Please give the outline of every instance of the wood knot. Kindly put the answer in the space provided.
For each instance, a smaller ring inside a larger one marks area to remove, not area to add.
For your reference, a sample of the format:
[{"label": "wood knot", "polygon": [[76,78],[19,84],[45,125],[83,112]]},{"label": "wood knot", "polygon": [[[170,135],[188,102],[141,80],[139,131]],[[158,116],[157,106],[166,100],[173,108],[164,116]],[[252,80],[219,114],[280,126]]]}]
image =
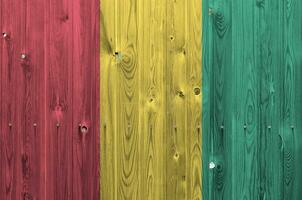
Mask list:
[{"label": "wood knot", "polygon": [[263,7],[264,5],[264,0],[256,0],[256,6],[259,7]]},{"label": "wood knot", "polygon": [[194,89],[194,93],[195,95],[199,95],[201,91],[202,90],[198,87],[195,87]]},{"label": "wood knot", "polygon": [[22,200],[33,200],[33,196],[28,192],[23,192],[23,196],[22,194],[23,198]]},{"label": "wood knot", "polygon": [[29,179],[30,175],[30,167],[29,158],[27,154],[22,154],[21,160],[22,166],[22,172],[23,176],[25,179]]},{"label": "wood knot", "polygon": [[69,20],[69,16],[66,14],[67,15],[64,15],[59,19],[63,22],[65,22]]},{"label": "wood knot", "polygon": [[184,97],[184,93],[181,91],[179,91],[177,92],[179,97],[183,98]]}]

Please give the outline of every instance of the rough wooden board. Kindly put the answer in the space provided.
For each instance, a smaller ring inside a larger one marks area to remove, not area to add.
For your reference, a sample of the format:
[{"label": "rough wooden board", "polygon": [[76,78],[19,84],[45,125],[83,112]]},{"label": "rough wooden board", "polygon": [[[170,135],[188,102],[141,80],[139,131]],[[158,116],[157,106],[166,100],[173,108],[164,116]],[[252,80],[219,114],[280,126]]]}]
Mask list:
[{"label": "rough wooden board", "polygon": [[[20,62],[21,42],[21,35],[14,33],[19,33],[21,30],[21,21],[17,20],[17,19],[21,18],[22,13],[20,12],[23,6],[16,2],[1,1],[1,24],[2,32],[9,34],[5,39],[1,34],[1,89],[2,87],[1,96],[1,144],[1,159],[2,161],[0,165],[1,170],[0,185],[1,183],[0,198],[3,199],[19,199],[23,191],[22,184],[23,178],[22,178],[21,155],[21,132],[24,126],[21,127],[22,122],[20,117],[17,117],[18,112],[23,114],[23,108],[24,102],[18,102],[18,99],[23,99],[24,95],[22,87],[24,80]],[[9,10],[17,10],[16,15],[10,15]],[[14,97],[9,95],[12,91],[18,95]],[[13,74],[12,69],[16,69]],[[8,127],[10,123],[12,127]]]},{"label": "rough wooden board", "polygon": [[[72,37],[73,47],[71,56],[73,60],[72,65],[72,92],[73,106],[72,104],[73,117],[72,122],[73,126],[71,130],[73,142],[72,166],[73,168],[72,178],[73,200],[92,199],[99,199],[99,176],[98,172],[99,168],[99,120],[99,49],[99,0],[72,0],[73,12],[71,13],[73,30]],[[87,127],[87,131],[80,126]]]},{"label": "rough wooden board", "polygon": [[100,18],[101,26],[101,41],[100,39],[101,54],[100,58],[101,62],[100,72],[101,76],[100,85],[101,115],[100,113],[101,126],[100,124],[101,132],[101,155],[100,170],[101,174],[100,178],[101,184],[101,199],[117,199],[117,191],[118,187],[117,180],[117,157],[116,150],[119,145],[116,141],[117,136],[116,121],[117,115],[116,108],[117,100],[116,98],[118,69],[116,64],[115,55],[117,44],[116,34],[117,34],[116,24],[117,18],[117,0],[112,1],[102,1],[101,6]]},{"label": "rough wooden board", "polygon": [[47,61],[46,66],[47,70],[46,75],[47,91],[46,89],[47,129],[48,134],[46,138],[47,144],[47,161],[46,171],[47,187],[46,191],[49,197],[53,199],[72,199],[72,167],[68,167],[72,165],[72,141],[73,133],[72,114],[73,112],[71,108],[72,104],[72,66],[72,49],[70,48],[72,45],[72,27],[69,10],[71,10],[72,6],[71,1],[67,0],[62,1],[55,0],[47,3],[46,16],[48,26],[46,26],[46,43],[49,44],[46,48]]},{"label": "rough wooden board", "polygon": [[[1,1],[1,6],[2,32],[8,33],[6,37],[2,37],[2,59],[1,65],[2,71],[1,76],[2,94],[1,92],[2,106],[2,127],[1,131],[2,137],[2,151],[3,153],[1,157],[3,161],[1,166],[4,174],[1,179],[1,198],[6,199],[41,199],[45,197],[45,159],[45,145],[44,122],[43,118],[45,114],[44,109],[44,86],[43,77],[45,68],[43,65],[45,60],[44,53],[44,14],[44,2],[38,4],[36,0],[30,3],[10,1]],[[26,53],[26,57],[20,58],[22,53]],[[10,14],[15,11],[15,15]],[[40,47],[39,51],[35,51]]]},{"label": "rough wooden board", "polygon": [[[0,157],[2,161],[0,165],[0,199],[65,199],[99,199],[99,85],[99,0],[85,1],[81,0],[21,1],[10,1],[0,0],[1,31],[8,35],[1,35],[1,76],[1,102]],[[88,126],[88,132],[82,133],[79,128],[79,124]]]},{"label": "rough wooden board", "polygon": [[[211,2],[206,0],[203,5],[204,10],[203,55],[203,134],[203,198],[208,199],[286,199],[295,200],[299,198],[301,192],[298,188],[302,180],[299,168],[301,147],[300,134],[301,126],[299,122],[301,118],[301,35],[301,3],[297,1],[238,1],[226,1],[216,0]],[[209,169],[209,162],[214,162],[216,167]],[[225,70],[221,73],[220,64]],[[229,21],[229,29],[225,28]],[[228,38],[228,32],[232,33]]]},{"label": "rough wooden board", "polygon": [[174,1],[150,1],[128,0],[123,2],[104,0],[101,4],[101,198],[116,199],[201,199],[201,90],[201,2],[196,0],[188,2]]}]

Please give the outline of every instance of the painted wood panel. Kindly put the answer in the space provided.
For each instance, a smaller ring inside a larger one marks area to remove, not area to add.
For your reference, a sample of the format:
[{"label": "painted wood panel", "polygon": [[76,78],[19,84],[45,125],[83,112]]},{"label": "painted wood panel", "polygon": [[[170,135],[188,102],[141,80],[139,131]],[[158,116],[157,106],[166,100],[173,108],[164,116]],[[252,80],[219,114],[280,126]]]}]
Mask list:
[{"label": "painted wood panel", "polygon": [[[1,183],[1,199],[42,199],[45,197],[45,178],[44,174],[45,164],[45,122],[43,118],[45,114],[43,101],[45,101],[44,92],[45,85],[43,80],[45,67],[44,66],[45,59],[44,54],[44,17],[43,12],[45,8],[44,2],[32,1],[32,3],[11,1],[1,1],[2,37],[1,88],[2,86],[1,99],[2,124],[1,131],[2,149],[1,153],[2,162],[1,166],[2,172]],[[15,15],[11,14],[14,10],[17,14]]]},{"label": "painted wood panel", "polygon": [[0,148],[0,199],[39,199],[52,200],[99,199],[100,194],[99,183],[99,90],[99,1],[91,0],[72,0],[14,1],[0,0],[1,45],[0,56],[1,111]]},{"label": "painted wood panel", "polygon": [[299,199],[300,191],[298,187],[302,181],[299,166],[301,162],[301,142],[299,138],[300,125],[299,121],[301,113],[301,71],[300,67],[301,57],[301,38],[299,34],[301,30],[300,22],[301,18],[301,3],[297,1],[236,1],[218,0],[212,1],[204,0],[203,5],[203,109],[202,123],[203,127],[203,199],[288,199],[292,200]]},{"label": "painted wood panel", "polygon": [[137,0],[115,1],[103,0],[101,4],[101,124],[101,199],[201,199],[201,39],[201,1],[169,1],[155,0],[141,1]]},{"label": "painted wood panel", "polygon": [[73,46],[71,54],[72,58],[72,69],[73,73],[72,84],[72,105],[73,117],[72,121],[73,127],[71,131],[73,142],[72,163],[73,169],[72,178],[73,176],[72,185],[73,194],[71,199],[75,200],[94,199],[99,199],[99,159],[100,145],[99,138],[100,134],[99,129],[99,83],[99,65],[100,67],[99,57],[100,53],[99,48],[99,0],[72,0],[73,7],[71,15],[72,19],[72,26],[73,30],[72,37]]},{"label": "painted wood panel", "polygon": [[73,180],[72,174],[74,170],[68,166],[72,166],[73,144],[73,125],[72,121],[73,117],[73,111],[72,109],[73,101],[72,97],[73,93],[72,89],[73,71],[72,48],[70,48],[73,44],[72,38],[71,36],[73,32],[71,21],[72,19],[68,11],[72,9],[72,4],[69,0],[61,1],[55,1],[47,3],[46,19],[48,19],[46,29],[46,36],[45,41],[49,44],[46,49],[47,60],[46,65],[46,76],[47,80],[46,93],[46,98],[47,130],[49,134],[46,135],[48,157],[46,173],[47,187],[46,191],[49,197],[55,199],[72,199],[73,194],[72,190]]}]

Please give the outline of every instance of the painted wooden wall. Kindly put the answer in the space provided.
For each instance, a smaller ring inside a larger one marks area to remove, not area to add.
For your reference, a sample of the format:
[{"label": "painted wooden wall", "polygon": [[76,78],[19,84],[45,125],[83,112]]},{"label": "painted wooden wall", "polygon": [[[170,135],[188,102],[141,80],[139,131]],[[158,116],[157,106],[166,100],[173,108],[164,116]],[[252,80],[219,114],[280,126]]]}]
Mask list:
[{"label": "painted wooden wall", "polygon": [[203,199],[212,200],[226,199],[235,200],[253,200],[257,199],[286,200],[296,200],[301,199],[302,171],[301,172],[302,150],[302,91],[301,87],[302,83],[302,23],[302,2],[297,0],[211,0],[203,0],[203,110],[202,114],[203,134]]},{"label": "painted wooden wall", "polygon": [[101,127],[101,199],[120,200],[191,199],[201,199],[201,0],[184,1],[176,0],[101,0]]},{"label": "painted wooden wall", "polygon": [[[76,200],[99,199],[99,94],[99,2],[95,0],[34,0],[28,1],[0,0],[0,25],[2,33],[0,43],[0,133],[0,200],[43,200]],[[88,127],[88,130],[80,131],[79,124]]]}]

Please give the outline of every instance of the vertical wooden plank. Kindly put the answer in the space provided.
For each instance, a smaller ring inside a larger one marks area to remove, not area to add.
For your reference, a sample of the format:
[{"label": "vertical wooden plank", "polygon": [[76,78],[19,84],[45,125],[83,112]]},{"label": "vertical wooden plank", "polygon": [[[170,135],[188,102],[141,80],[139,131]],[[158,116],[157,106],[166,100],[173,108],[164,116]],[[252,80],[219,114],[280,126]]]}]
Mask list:
[{"label": "vertical wooden plank", "polygon": [[201,60],[201,56],[202,52],[201,47],[201,12],[202,6],[201,8],[202,1],[198,0],[194,0],[192,1],[188,1],[187,14],[187,31],[188,37],[186,53],[188,56],[187,62],[186,81],[188,85],[187,121],[187,137],[188,141],[187,146],[187,153],[188,159],[186,177],[188,188],[187,192],[188,194],[187,199],[200,200],[202,195],[201,186],[201,164],[202,160],[201,149],[202,140],[201,133],[201,96],[202,98],[201,89],[201,79],[202,75]]},{"label": "vertical wooden plank", "polygon": [[234,186],[232,199],[259,199],[259,186],[260,182],[259,175],[259,163],[254,161],[259,159],[258,155],[259,149],[259,132],[260,128],[259,123],[259,77],[258,42],[258,33],[259,29],[255,25],[259,24],[259,12],[256,8],[256,2],[252,1],[232,1],[232,23],[234,28],[232,30],[232,44],[233,66],[235,70],[236,88],[236,95],[235,99],[236,105],[235,115],[233,119],[236,128],[236,132],[232,135],[233,139],[232,179],[232,183]]},{"label": "vertical wooden plank", "polygon": [[73,129],[72,118],[73,110],[72,92],[73,68],[72,49],[73,43],[72,36],[72,1],[66,0],[62,1],[58,0],[52,0],[47,2],[46,7],[46,25],[46,51],[45,49],[46,60],[45,64],[46,70],[45,76],[46,82],[46,100],[45,104],[46,108],[46,149],[47,153],[46,166],[46,191],[48,199],[52,199],[65,200],[72,199],[72,187],[73,183],[72,172],[72,147]]},{"label": "vertical wooden plank", "polygon": [[140,177],[140,169],[139,160],[141,153],[139,146],[140,139],[139,128],[140,124],[139,97],[139,82],[140,66],[138,62],[138,55],[140,55],[138,47],[138,34],[140,33],[139,20],[140,2],[127,0],[120,4],[117,5],[118,11],[117,25],[118,35],[117,42],[118,42],[116,58],[118,70],[118,90],[117,95],[118,103],[117,108],[119,115],[117,119],[117,134],[118,132],[117,143],[121,147],[117,149],[118,183],[118,199],[140,199],[141,194],[139,190],[141,186]]},{"label": "vertical wooden plank", "polygon": [[167,167],[167,198],[174,199],[186,199],[188,195],[187,172],[186,170],[188,166],[187,163],[189,159],[186,151],[188,142],[187,137],[187,129],[188,95],[189,91],[187,81],[186,83],[188,55],[187,53],[188,43],[188,34],[187,19],[188,5],[187,1],[168,1],[167,8],[167,40],[169,40],[167,44],[167,69],[166,73],[167,101],[167,148]]},{"label": "vertical wooden plank", "polygon": [[166,89],[165,85],[166,59],[166,45],[167,41],[166,36],[166,16],[167,2],[164,0],[155,0],[153,1],[143,1],[140,5],[139,15],[142,20],[139,21],[140,32],[139,37],[139,48],[138,59],[140,70],[140,82],[139,86],[140,92],[140,126],[139,130],[142,130],[140,142],[141,149],[140,164],[141,168],[140,172],[141,180],[141,184],[140,194],[142,192],[141,199],[149,199],[147,200],[159,199],[166,200],[166,153],[165,149],[166,139],[165,133],[166,123]]},{"label": "vertical wooden plank", "polygon": [[100,118],[101,128],[100,132],[101,146],[100,178],[101,186],[101,199],[108,199],[117,200],[118,179],[117,156],[117,149],[121,146],[116,142],[118,137],[117,130],[117,116],[118,114],[116,108],[117,103],[118,75],[118,67],[115,52],[117,52],[117,4],[118,6],[117,0],[109,1],[105,0],[101,2],[101,14],[100,18],[101,26],[100,52],[101,50],[100,58],[101,62],[100,69],[100,99],[101,103]]},{"label": "vertical wooden plank", "polygon": [[45,122],[44,118],[45,114],[44,106],[45,100],[45,83],[44,48],[44,13],[45,3],[37,0],[32,1],[25,1],[21,3],[23,7],[21,11],[22,15],[21,20],[21,61],[22,74],[24,78],[23,90],[24,96],[23,103],[23,112],[21,126],[21,139],[22,143],[21,154],[21,163],[23,180],[22,181],[22,198],[35,199],[41,199],[45,198]]},{"label": "vertical wooden plank", "polygon": [[[44,164],[44,139],[43,102],[44,84],[38,84],[44,79],[44,53],[43,49],[44,39],[44,26],[43,22],[44,16],[44,3],[37,4],[35,1],[29,2],[24,2],[5,2],[3,9],[3,16],[5,19],[5,29],[8,35],[5,39],[5,58],[1,64],[3,70],[1,75],[3,79],[3,89],[1,99],[3,99],[2,107],[2,111],[5,116],[2,123],[7,125],[2,127],[3,133],[3,146],[5,154],[4,165],[5,175],[4,186],[5,190],[4,199],[36,198],[40,199],[44,198],[45,193]],[[25,52],[23,59],[20,55]],[[11,16],[12,11],[17,13]],[[43,48],[37,51],[38,46]]]},{"label": "vertical wooden plank", "polygon": [[228,49],[232,47],[232,16],[231,12],[232,6],[232,1],[214,1],[210,6],[208,13],[209,13],[211,22],[211,40],[212,50],[210,59],[213,59],[212,64],[211,84],[212,96],[211,102],[212,116],[212,121],[211,126],[212,130],[211,141],[211,157],[207,166],[210,174],[212,183],[211,184],[212,190],[210,196],[214,199],[225,199],[232,198],[232,192],[233,185],[228,183],[231,183],[232,159],[231,155],[232,143],[232,139],[231,135],[235,131],[231,120],[234,115],[234,103],[233,99],[234,95],[234,79],[231,78],[234,71],[231,67],[232,65],[232,52]]},{"label": "vertical wooden plank", "polygon": [[294,0],[289,0],[284,2],[284,57],[285,61],[282,73],[284,74],[283,91],[284,98],[282,118],[284,120],[283,124],[284,132],[283,138],[284,142],[283,154],[284,158],[284,172],[283,176],[284,192],[284,198],[293,199],[299,199],[301,195],[301,190],[298,189],[302,182],[302,174],[300,169],[301,163],[301,122],[300,124],[301,116],[301,75],[301,36],[300,32],[302,28],[300,23],[302,16],[300,11],[302,7],[301,2]]},{"label": "vertical wooden plank", "polygon": [[281,86],[280,71],[283,67],[282,57],[283,53],[282,43],[283,37],[282,28],[283,30],[282,17],[282,5],[281,1],[274,1],[260,2],[256,4],[259,14],[259,22],[258,26],[259,30],[258,34],[259,38],[259,51],[257,55],[259,58],[259,62],[260,94],[260,102],[259,106],[260,110],[260,124],[259,162],[260,172],[259,199],[282,199],[281,194],[282,179],[281,178],[282,172],[281,159],[280,124],[280,104],[282,100],[280,90]]},{"label": "vertical wooden plank", "polygon": [[99,137],[99,87],[97,86],[99,83],[99,28],[99,0],[76,0],[72,2],[72,42],[73,46],[72,51],[72,63],[73,69],[72,74],[73,78],[72,83],[72,95],[73,103],[72,108],[73,112],[72,129],[72,162],[73,170],[72,199],[99,199],[99,193]]},{"label": "vertical wooden plank", "polygon": [[294,100],[295,109],[294,107],[294,115],[295,119],[294,124],[294,129],[295,135],[294,133],[295,156],[295,162],[294,181],[295,179],[294,187],[293,200],[297,200],[302,197],[302,192],[300,188],[302,181],[302,173],[301,168],[302,158],[301,154],[302,150],[302,138],[301,136],[302,126],[301,122],[302,118],[302,93],[301,89],[302,81],[302,67],[301,69],[302,63],[302,42],[301,38],[302,24],[301,25],[302,19],[302,12],[301,14],[302,6],[302,1],[292,1],[293,13],[292,36],[291,35],[293,41],[292,43],[293,57],[295,70],[294,71],[294,83],[295,87]]},{"label": "vertical wooden plank", "polygon": [[294,9],[296,1],[292,0],[288,0],[283,2],[283,25],[284,29],[283,31],[284,35],[283,42],[283,52],[284,66],[281,70],[282,75],[282,93],[283,99],[281,107],[282,130],[283,152],[282,150],[283,158],[283,199],[293,199],[294,192],[295,176],[294,178],[295,170],[295,139],[296,131],[294,125],[295,119],[294,112],[296,104],[294,100],[295,92],[295,75],[296,71],[295,66],[295,61],[293,45],[295,41],[293,29],[294,25]]},{"label": "vertical wooden plank", "polygon": [[201,82],[200,67],[200,40],[201,24],[200,7],[202,2],[196,1],[194,3],[151,0],[145,1],[124,1],[122,4],[104,0],[101,7],[102,14],[101,47],[101,106],[101,125],[101,141],[102,145],[101,160],[101,184],[106,186],[101,188],[101,198],[122,199],[188,199],[201,197],[201,169],[200,110],[201,96],[200,86]]},{"label": "vertical wooden plank", "polygon": [[[0,199],[18,199],[22,197],[22,181],[21,160],[21,130],[24,130],[21,128],[23,109],[23,100],[24,94],[20,85],[24,85],[24,79],[22,73],[22,68],[20,63],[21,41],[21,22],[20,24],[22,5],[16,2],[5,1],[1,1],[1,31],[7,34],[6,37],[1,36],[1,95],[1,155],[2,161],[0,165],[1,169],[1,181]],[[10,14],[13,10],[17,11],[15,15]],[[7,95],[12,93],[12,90],[15,95]]]}]

